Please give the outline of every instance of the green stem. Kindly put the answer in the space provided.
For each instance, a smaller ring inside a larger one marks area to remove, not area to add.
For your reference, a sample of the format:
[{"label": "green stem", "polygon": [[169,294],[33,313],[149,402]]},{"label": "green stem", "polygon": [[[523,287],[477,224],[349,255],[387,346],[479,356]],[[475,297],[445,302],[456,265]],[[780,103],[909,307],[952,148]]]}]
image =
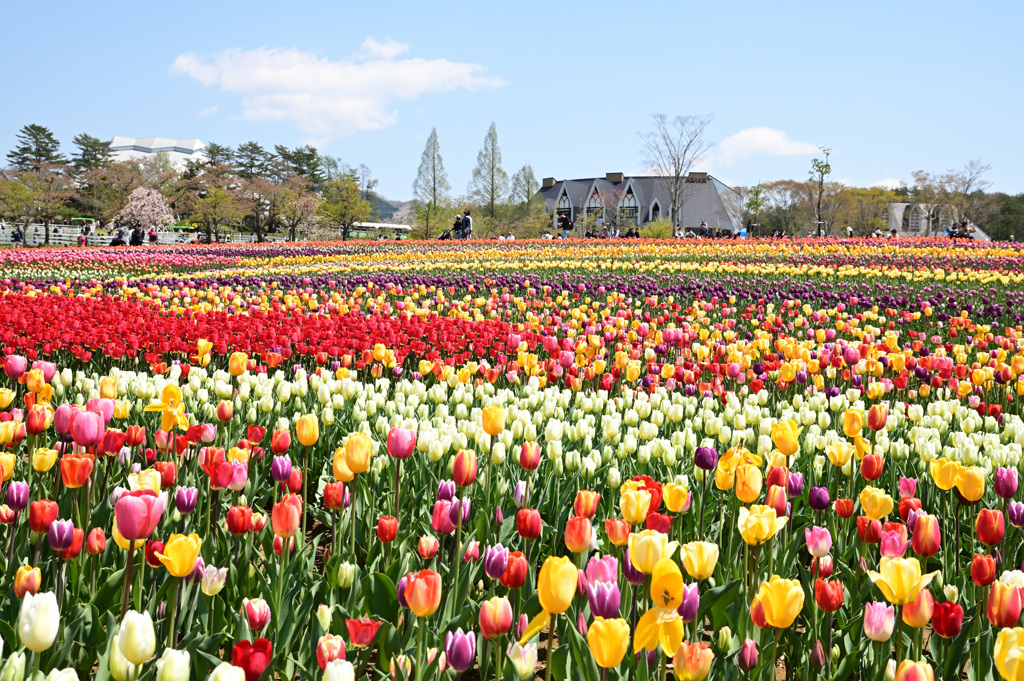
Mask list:
[{"label": "green stem", "polygon": [[167,645],[169,649],[174,647],[175,618],[177,606],[177,601],[178,591],[180,587],[178,578],[171,576],[171,581],[170,590],[168,598],[168,612],[167,619],[168,625],[167,630],[168,634],[167,638],[168,642]]},{"label": "green stem", "polygon": [[423,618],[417,618],[418,622],[417,643],[417,658],[415,672],[416,680],[419,681],[423,678],[422,671],[422,667],[424,655],[424,643],[425,623]]},{"label": "green stem", "polygon": [[352,481],[351,492],[351,497],[349,518],[350,526],[350,544],[352,560],[356,563],[355,552],[355,534],[356,512],[356,504],[358,496],[357,489],[357,484],[358,476],[354,476]]},{"label": "green stem", "polygon": [[902,659],[902,644],[903,622],[902,614],[903,606],[897,606],[896,611],[896,616],[897,628],[895,646],[895,660],[898,666]]},{"label": "green stem", "polygon": [[36,677],[39,673],[41,661],[41,653],[35,652],[37,653],[33,653],[33,663],[31,676],[29,681],[35,681]]},{"label": "green stem", "polygon": [[122,621],[127,610],[131,589],[134,558],[134,539],[130,544],[129,550],[126,553],[126,565],[125,569],[121,616]]},{"label": "green stem", "polygon": [[557,619],[557,614],[551,618],[549,625],[549,631],[548,646],[545,670],[545,681],[550,681],[551,677],[551,670],[553,663],[554,652],[557,647],[556,629]]},{"label": "green stem", "polygon": [[777,654],[779,638],[779,629],[776,628],[772,630],[774,633],[772,651],[770,658],[772,665],[769,672],[769,681],[775,681],[776,675],[776,671],[778,664],[778,659]]}]

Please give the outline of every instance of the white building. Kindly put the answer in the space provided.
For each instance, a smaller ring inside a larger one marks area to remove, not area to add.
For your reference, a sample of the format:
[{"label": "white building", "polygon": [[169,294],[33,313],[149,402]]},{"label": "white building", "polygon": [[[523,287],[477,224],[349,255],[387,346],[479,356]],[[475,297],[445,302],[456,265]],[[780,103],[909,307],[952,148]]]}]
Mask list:
[{"label": "white building", "polygon": [[173,165],[179,169],[183,169],[188,161],[193,160],[203,161],[207,160],[204,143],[197,139],[184,139],[180,140],[160,137],[138,138],[115,136],[109,146],[115,161],[140,160],[154,156],[158,153],[165,153]]}]

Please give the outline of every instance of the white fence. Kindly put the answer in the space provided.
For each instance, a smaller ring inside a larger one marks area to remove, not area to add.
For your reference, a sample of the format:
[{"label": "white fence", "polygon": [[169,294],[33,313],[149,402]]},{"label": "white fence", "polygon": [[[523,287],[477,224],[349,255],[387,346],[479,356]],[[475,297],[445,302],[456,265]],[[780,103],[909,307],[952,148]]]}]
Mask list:
[{"label": "white fence", "polygon": [[[80,229],[66,226],[50,226],[50,247],[77,247]],[[41,225],[29,225],[27,229],[21,226],[24,238],[21,245],[31,247],[45,245],[45,227]],[[186,244],[192,242],[198,235],[188,232],[171,232],[158,232],[158,244],[163,245]],[[113,235],[91,235],[87,237],[87,247],[109,246],[114,237]],[[0,227],[0,247],[12,246],[13,242],[13,227],[8,224]],[[221,236],[221,243],[250,243],[251,235],[240,235]],[[268,242],[286,242],[286,238],[282,236],[266,236]],[[147,232],[143,244],[150,244]]]}]

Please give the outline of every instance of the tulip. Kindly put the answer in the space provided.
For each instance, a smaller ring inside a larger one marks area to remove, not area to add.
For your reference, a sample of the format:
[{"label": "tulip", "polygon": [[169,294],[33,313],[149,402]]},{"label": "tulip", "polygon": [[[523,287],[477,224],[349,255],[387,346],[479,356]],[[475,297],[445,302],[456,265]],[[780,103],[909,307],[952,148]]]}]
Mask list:
[{"label": "tulip", "polygon": [[49,526],[47,531],[49,544],[52,549],[59,552],[64,550],[70,547],[74,539],[74,526],[72,521],[59,519],[53,521]]},{"label": "tulip", "polygon": [[593,530],[589,518],[575,516],[569,518],[567,522],[564,536],[566,547],[573,553],[583,553],[588,551]]},{"label": "tulip", "polygon": [[899,491],[901,499],[916,496],[916,491],[918,482],[916,478],[906,478],[900,475],[899,482]]},{"label": "tulip", "polygon": [[985,509],[981,509],[976,520],[976,532],[981,543],[987,546],[996,546],[1002,541],[1005,533],[1004,518],[1002,512],[998,510]]},{"label": "tulip", "polygon": [[1018,478],[1016,469],[999,467],[995,472],[993,487],[994,491],[1000,498],[1009,499],[1014,497],[1018,488]]},{"label": "tulip", "polygon": [[173,534],[163,547],[163,551],[156,554],[160,561],[172,576],[181,578],[189,575],[194,570],[202,542],[198,535],[193,533],[187,536],[179,534]]},{"label": "tulip", "polygon": [[941,544],[941,536],[940,525],[936,517],[926,514],[922,514],[917,517],[914,529],[912,544],[914,552],[921,556],[928,557],[935,555],[939,551]]},{"label": "tulip", "polygon": [[459,674],[466,671],[474,663],[476,654],[476,638],[471,632],[468,636],[460,627],[456,632],[447,632],[444,641],[444,650],[448,664]]},{"label": "tulip", "polygon": [[356,571],[356,567],[354,564],[347,562],[342,562],[339,566],[337,576],[338,587],[344,589],[350,588],[353,585]]},{"label": "tulip", "polygon": [[769,626],[780,628],[789,628],[802,608],[804,600],[804,593],[798,580],[786,580],[774,575],[769,581],[762,582],[758,594],[758,598]]},{"label": "tulip", "polygon": [[809,493],[808,502],[812,509],[821,512],[829,507],[830,499],[828,490],[824,487],[812,487]]},{"label": "tulip", "polygon": [[190,654],[186,651],[180,651],[169,648],[165,648],[161,656],[156,663],[156,681],[188,681],[190,674]]},{"label": "tulip", "polygon": [[589,490],[579,490],[575,498],[573,507],[576,516],[591,519],[596,513],[601,496],[600,494]]},{"label": "tulip", "polygon": [[893,606],[878,602],[872,602],[865,605],[864,620],[864,634],[873,641],[882,642],[887,641],[891,638],[895,622],[895,611]]},{"label": "tulip", "polygon": [[826,612],[835,612],[842,606],[844,593],[842,583],[837,581],[829,582],[819,578],[815,580],[814,585],[815,602],[820,609]]},{"label": "tulip", "polygon": [[271,521],[275,535],[284,538],[291,538],[298,531],[302,515],[302,499],[294,494],[286,494],[279,503],[275,503],[272,508]]},{"label": "tulip", "polygon": [[699,447],[695,450],[694,457],[694,462],[697,468],[707,471],[713,470],[717,467],[719,458],[716,450],[709,447]]},{"label": "tulip", "polygon": [[524,508],[518,511],[516,517],[516,525],[517,533],[524,539],[535,539],[540,535],[541,529],[541,516],[537,510]]},{"label": "tulip", "polygon": [[26,357],[19,355],[15,355],[11,354],[6,356],[4,363],[4,371],[7,376],[12,379],[18,379],[21,375],[25,373],[28,367],[28,361]]},{"label": "tulip", "polygon": [[492,579],[499,579],[504,573],[508,563],[509,551],[500,544],[487,547],[484,554],[484,568],[485,574]]},{"label": "tulip", "polygon": [[219,569],[211,565],[205,565],[203,571],[200,584],[204,594],[211,597],[216,595],[222,590],[225,585],[228,574],[228,568],[222,568]]},{"label": "tulip", "polygon": [[513,616],[511,605],[507,597],[501,597],[495,596],[481,603],[478,621],[481,632],[486,639],[492,640],[506,634],[511,627]]},{"label": "tulip", "polygon": [[737,657],[737,663],[741,670],[745,671],[749,671],[753,669],[757,666],[759,657],[756,643],[753,639],[746,638],[742,644]]},{"label": "tulip", "polygon": [[956,489],[967,501],[973,503],[981,499],[984,493],[985,485],[985,471],[979,467],[972,466],[968,467],[961,467],[958,472],[956,483]]},{"label": "tulip", "polygon": [[22,511],[28,506],[30,497],[29,488],[27,483],[23,481],[12,481],[8,486],[6,494],[6,501],[11,510],[18,513]]},{"label": "tulip", "polygon": [[151,614],[147,611],[141,614],[133,610],[129,610],[122,620],[118,634],[118,646],[122,655],[130,664],[138,666],[150,659],[154,654],[156,647],[156,637]]},{"label": "tulip", "polygon": [[681,550],[683,556],[682,565],[691,578],[698,580],[708,579],[713,575],[719,556],[719,546],[711,542],[695,541],[682,545]]},{"label": "tulip", "polygon": [[1021,616],[1022,602],[1020,589],[1015,586],[1009,585],[999,581],[992,583],[987,604],[986,611],[989,620],[993,627],[1010,627],[1016,625]]},{"label": "tulip", "polygon": [[956,486],[959,475],[960,468],[960,464],[943,457],[930,463],[930,474],[937,487],[946,492]]},{"label": "tulip", "polygon": [[740,507],[738,517],[738,525],[741,536],[748,545],[759,546],[767,541],[780,531],[787,521],[787,517],[777,517],[776,511],[768,506],[755,505],[750,507]]},{"label": "tulip", "polygon": [[1002,678],[1008,681],[1018,681],[1024,674],[1024,660],[1022,660],[1021,651],[1024,647],[1024,627],[1005,628],[1000,631],[995,644],[993,656],[995,660],[996,668]]},{"label": "tulip", "polygon": [[357,648],[364,648],[369,646],[372,642],[378,630],[382,625],[384,621],[377,621],[366,617],[359,619],[346,619],[346,626],[350,643]]},{"label": "tulip", "polygon": [[625,520],[634,526],[642,524],[646,519],[652,504],[652,495],[647,490],[632,490],[624,492],[620,495],[619,506]]},{"label": "tulip", "polygon": [[631,525],[625,519],[607,519],[605,522],[605,530],[610,542],[615,546],[625,546],[628,542],[628,538],[631,532]]},{"label": "tulip", "polygon": [[290,431],[274,430],[271,436],[271,449],[276,455],[285,455],[290,447],[291,441]]},{"label": "tulip", "polygon": [[501,433],[505,428],[506,416],[506,410],[499,405],[493,404],[485,407],[481,410],[482,425],[484,432],[490,436],[495,437]]},{"label": "tulip", "polygon": [[513,642],[509,646],[506,653],[520,681],[525,681],[534,677],[537,663],[537,643],[530,643],[525,646],[521,645],[517,642]]},{"label": "tulip", "polygon": [[60,615],[55,594],[51,592],[36,593],[26,592],[23,597],[18,622],[18,632],[21,640],[25,647],[38,654],[52,646],[58,632],[60,621]]},{"label": "tulip", "polygon": [[246,681],[244,670],[227,662],[223,662],[212,670],[207,681]]},{"label": "tulip", "polygon": [[417,551],[421,558],[425,560],[429,560],[435,556],[439,548],[439,543],[437,539],[431,536],[423,536],[419,538],[417,545]]},{"label": "tulip", "polygon": [[628,544],[632,566],[646,574],[652,574],[656,565],[662,558],[670,557],[675,548],[675,543],[670,543],[665,534],[652,530],[644,530],[630,535]]},{"label": "tulip", "polygon": [[799,436],[802,430],[794,421],[786,421],[781,423],[773,423],[771,427],[771,437],[777,449],[784,455],[788,457],[793,455],[799,450]]},{"label": "tulip", "polygon": [[916,558],[892,558],[884,557],[880,559],[879,572],[869,571],[868,575],[872,582],[877,585],[888,601],[896,605],[906,605],[915,601],[920,591],[930,583],[937,573],[930,573],[922,575],[920,565]]},{"label": "tulip", "polygon": [[245,534],[249,531],[252,521],[253,512],[248,506],[234,506],[229,509],[226,519],[226,526],[231,535],[240,536]]},{"label": "tulip", "polygon": [[41,584],[41,572],[39,568],[22,565],[16,570],[13,587],[15,594],[20,600],[28,594],[35,595],[38,591]]},{"label": "tulip", "polygon": [[867,485],[862,491],[859,498],[861,506],[867,517],[873,520],[879,520],[892,512],[894,505],[893,499],[882,490]]},{"label": "tulip", "polygon": [[917,662],[909,660],[903,660],[896,669],[894,681],[934,681],[934,674],[930,665],[926,662]]},{"label": "tulip", "polygon": [[257,681],[262,675],[271,662],[272,654],[272,645],[270,641],[264,638],[258,638],[253,642],[244,639],[233,646],[231,656],[233,665],[244,670],[246,681]]},{"label": "tulip", "polygon": [[972,560],[970,571],[972,579],[976,585],[983,587],[988,586],[994,582],[996,578],[996,561],[992,556],[975,554]]},{"label": "tulip", "polygon": [[824,556],[820,558],[813,558],[811,569],[813,577],[819,577],[823,579],[828,579],[832,574],[834,566],[832,556]]},{"label": "tulip", "polygon": [[519,460],[520,466],[525,470],[530,471],[534,470],[539,466],[541,458],[541,452],[540,445],[535,442],[527,442],[522,445]]},{"label": "tulip", "polygon": [[280,456],[274,456],[271,462],[271,475],[275,482],[279,484],[287,482],[291,475],[292,471],[292,463],[287,454]]},{"label": "tulip", "polygon": [[812,528],[805,528],[805,541],[809,553],[813,556],[818,558],[827,556],[832,546],[832,538],[829,529],[815,526]]},{"label": "tulip", "polygon": [[928,589],[922,589],[915,601],[903,607],[902,612],[902,618],[904,623],[911,627],[923,629],[931,620],[934,608],[934,600],[931,593]]},{"label": "tulip", "polygon": [[88,411],[78,411],[73,414],[70,423],[70,432],[75,443],[83,447],[92,447],[99,444],[103,435],[105,424],[102,415]]},{"label": "tulip", "polygon": [[439,604],[441,592],[441,576],[431,570],[422,570],[418,573],[410,573],[405,591],[405,598],[414,614],[418,617],[428,617],[436,611]]},{"label": "tulip", "polygon": [[166,504],[166,498],[152,490],[147,489],[124,493],[114,506],[114,513],[118,528],[122,536],[128,540],[145,539],[152,535],[163,514]]},{"label": "tulip", "polygon": [[673,658],[674,671],[677,681],[703,681],[708,675],[715,656],[706,643],[700,642],[695,643],[683,642],[678,649]]},{"label": "tulip", "polygon": [[683,586],[682,604],[677,608],[677,612],[684,623],[692,622],[697,616],[699,609],[699,587],[698,583],[694,583]]},{"label": "tulip", "polygon": [[500,576],[499,583],[509,589],[516,589],[522,587],[526,579],[528,568],[528,564],[523,553],[519,551],[514,551],[509,553],[505,572]]},{"label": "tulip", "polygon": [[388,516],[384,516],[379,519],[376,529],[376,533],[379,540],[383,543],[390,543],[396,539],[398,527],[398,522],[396,518]]},{"label": "tulip", "polygon": [[613,619],[596,616],[587,633],[587,642],[596,663],[600,668],[610,668],[618,666],[621,662],[628,648],[630,633],[629,625],[624,619],[618,618]]},{"label": "tulip", "polygon": [[868,410],[867,419],[867,424],[870,429],[877,432],[885,428],[887,422],[888,408],[886,404],[875,404]]},{"label": "tulip", "polygon": [[32,531],[40,534],[47,533],[50,524],[57,518],[58,510],[58,506],[54,501],[46,499],[34,501],[29,505],[29,524]]},{"label": "tulip", "polygon": [[252,599],[244,598],[242,609],[247,619],[249,627],[252,631],[258,632],[269,624],[271,620],[271,611],[269,606],[265,600],[261,599]]},{"label": "tulip", "polygon": [[934,605],[932,620],[933,631],[938,635],[948,639],[953,638],[959,634],[963,625],[964,612],[962,606],[953,602],[948,601]]},{"label": "tulip", "polygon": [[39,448],[33,452],[32,463],[33,470],[40,472],[48,472],[57,460],[57,451],[53,449]]},{"label": "tulip", "polygon": [[608,618],[612,618],[618,615],[621,602],[621,593],[615,581],[598,581],[589,581],[586,587],[589,606],[593,615]]},{"label": "tulip", "polygon": [[318,663],[321,669],[325,669],[329,663],[335,660],[343,660],[346,653],[346,646],[344,640],[341,636],[336,636],[328,633],[321,637],[318,641],[316,649],[316,655]]},{"label": "tulip", "polygon": [[387,449],[390,456],[397,459],[404,459],[409,457],[413,453],[416,443],[416,431],[406,428],[397,428],[390,428],[387,439]]},{"label": "tulip", "polygon": [[473,483],[476,479],[478,467],[476,453],[472,450],[460,450],[456,455],[453,466],[452,472],[452,476],[456,485],[460,487],[465,487]]},{"label": "tulip", "polygon": [[903,558],[907,549],[911,543],[909,540],[905,540],[900,533],[893,531],[883,531],[880,535],[880,547],[881,555],[885,557],[896,558]]}]

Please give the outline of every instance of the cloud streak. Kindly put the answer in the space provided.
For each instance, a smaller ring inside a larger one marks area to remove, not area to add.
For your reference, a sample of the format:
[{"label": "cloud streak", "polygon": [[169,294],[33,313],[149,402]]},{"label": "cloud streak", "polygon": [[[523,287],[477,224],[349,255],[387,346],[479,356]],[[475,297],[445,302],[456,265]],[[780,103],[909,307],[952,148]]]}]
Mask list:
[{"label": "cloud streak", "polygon": [[818,145],[791,139],[785,132],[767,127],[758,127],[743,130],[723,140],[712,150],[711,154],[717,166],[730,166],[754,156],[808,156],[819,152]]},{"label": "cloud streak", "polygon": [[501,78],[486,74],[484,65],[456,62],[445,59],[397,58],[408,50],[409,45],[389,40],[377,41],[371,37],[364,41],[357,55],[343,59],[333,60],[293,48],[231,49],[208,55],[186,53],[177,57],[169,69],[172,74],[191,77],[206,86],[241,95],[242,119],[261,122],[292,122],[309,135],[331,138],[366,130],[377,130],[394,124],[398,118],[395,101],[416,99],[422,95],[500,87],[505,84]]}]

